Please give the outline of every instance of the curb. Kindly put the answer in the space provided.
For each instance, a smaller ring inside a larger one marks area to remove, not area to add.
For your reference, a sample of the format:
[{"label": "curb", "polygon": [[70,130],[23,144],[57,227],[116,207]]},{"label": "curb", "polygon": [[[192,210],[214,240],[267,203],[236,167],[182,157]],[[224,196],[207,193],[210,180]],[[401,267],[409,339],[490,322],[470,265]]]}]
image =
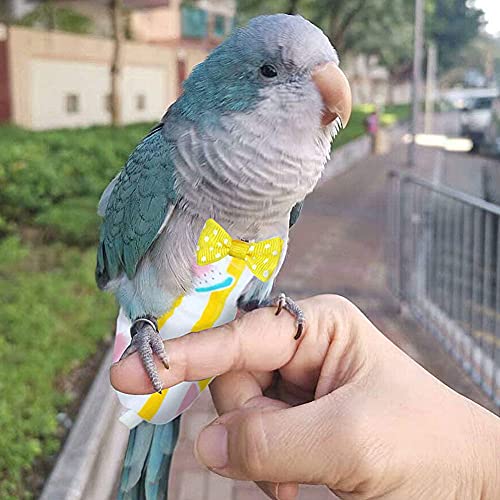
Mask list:
[{"label": "curb", "polygon": [[117,399],[109,384],[109,369],[113,355],[110,349],[103,361],[79,412],[78,416],[40,496],[40,500],[102,500],[111,498],[114,491],[128,437],[128,429],[122,425],[117,425],[121,409]]}]

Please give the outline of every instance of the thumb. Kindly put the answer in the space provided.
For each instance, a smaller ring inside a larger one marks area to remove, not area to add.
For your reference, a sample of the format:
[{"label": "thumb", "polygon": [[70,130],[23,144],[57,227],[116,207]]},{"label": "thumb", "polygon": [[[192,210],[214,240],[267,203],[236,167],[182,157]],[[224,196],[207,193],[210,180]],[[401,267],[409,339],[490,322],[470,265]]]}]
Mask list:
[{"label": "thumb", "polygon": [[[340,401],[335,392],[321,398],[300,406],[285,409],[253,408],[236,410],[226,414],[217,419],[200,433],[195,448],[195,452],[199,461],[218,474],[235,479],[281,483],[295,483],[325,484],[331,487],[352,467],[354,457],[347,455],[355,453],[352,444],[346,442],[348,431],[348,423],[342,415]],[[340,399],[345,400],[346,396],[344,393]]]}]

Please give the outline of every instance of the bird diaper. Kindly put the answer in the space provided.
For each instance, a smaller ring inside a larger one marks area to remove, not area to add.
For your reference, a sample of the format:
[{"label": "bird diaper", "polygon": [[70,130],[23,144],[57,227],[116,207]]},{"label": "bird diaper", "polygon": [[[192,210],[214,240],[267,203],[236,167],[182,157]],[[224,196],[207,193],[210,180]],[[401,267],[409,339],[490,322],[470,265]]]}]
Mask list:
[{"label": "bird diaper", "polygon": [[[221,260],[209,265],[197,267],[194,290],[190,295],[179,297],[174,303],[170,310],[158,319],[159,332],[163,339],[171,339],[189,333],[221,325],[234,319],[237,312],[237,301],[242,292],[253,276],[245,261],[228,255]],[[183,382],[158,393],[143,395],[130,395],[116,391],[121,403],[128,411],[119,419],[131,429],[144,420],[154,424],[165,424],[177,417],[190,407],[197,397],[210,384],[211,378],[194,382]],[[131,323],[121,309],[117,320],[113,359],[114,363],[119,360],[131,341],[130,330]]]}]

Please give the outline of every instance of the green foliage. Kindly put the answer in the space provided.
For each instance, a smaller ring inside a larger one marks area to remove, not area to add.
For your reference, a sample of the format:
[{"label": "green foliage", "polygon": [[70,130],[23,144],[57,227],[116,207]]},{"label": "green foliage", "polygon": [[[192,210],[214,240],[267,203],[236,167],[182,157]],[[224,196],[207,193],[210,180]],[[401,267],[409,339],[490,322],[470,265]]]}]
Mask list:
[{"label": "green foliage", "polygon": [[[0,221],[0,230],[5,232],[10,225],[40,225],[46,230],[54,229],[54,233],[70,243],[75,243],[75,231],[71,229],[72,221],[64,221],[64,210],[69,208],[68,217],[72,217],[82,208],[78,223],[84,222],[79,239],[88,244],[96,239],[94,212],[99,197],[109,181],[116,175],[139,140],[151,128],[147,123],[117,129],[108,127],[94,127],[85,129],[39,132],[35,133],[9,126],[0,127],[0,211],[5,222]],[[77,225],[76,219],[73,225],[76,231]]]},{"label": "green foliage", "polygon": [[463,83],[467,71],[474,69],[485,75],[492,76],[496,81],[498,86],[500,86],[500,38],[496,38],[486,33],[482,33],[477,37],[457,56],[459,63],[457,67],[449,71],[441,78],[441,82],[444,87],[452,87]]},{"label": "green foliage", "polygon": [[95,243],[95,239],[98,231],[100,220],[96,212],[95,199],[91,198],[74,198],[76,199],[65,200],[48,208],[37,216],[34,221],[35,225],[44,229],[44,239],[60,241],[70,245],[81,246],[86,247]]},{"label": "green foliage", "polygon": [[98,291],[94,281],[95,253],[97,226],[96,206],[102,190],[120,169],[134,147],[150,128],[146,123],[122,128],[96,127],[88,129],[32,132],[9,126],[0,127],[0,231],[0,283],[0,429],[0,499],[32,498],[32,494],[25,481],[31,474],[35,458],[55,455],[60,443],[61,429],[55,416],[75,398],[72,384],[63,383],[66,375],[85,363],[111,331],[116,308],[112,296]]},{"label": "green foliage", "polygon": [[392,80],[398,80],[411,70],[413,54],[413,15],[414,4],[405,0],[392,0],[390,9],[387,8],[387,2],[383,0],[371,0],[369,9],[364,9],[358,16],[357,20],[351,26],[346,34],[346,44],[358,51],[368,54],[377,56],[379,63],[388,69]]},{"label": "green foliage", "polygon": [[[364,53],[376,55],[393,77],[400,77],[411,68],[413,44],[413,29],[415,0],[392,0],[389,7],[386,0],[256,0],[239,0],[240,20],[245,21],[250,17],[257,15],[288,11],[292,6],[301,14],[322,28],[332,41],[342,57],[347,53]],[[435,42],[438,48],[440,67],[442,71],[460,65],[459,54],[477,35],[482,22],[483,11],[474,7],[468,0],[426,0],[426,38]]]},{"label": "green foliage", "polygon": [[17,23],[24,26],[63,31],[82,34],[88,34],[93,32],[94,28],[93,20],[71,9],[56,7],[50,0],[42,4],[19,20]]},{"label": "green foliage", "polygon": [[427,18],[426,25],[427,37],[435,42],[438,50],[438,55],[439,67],[441,71],[447,70],[460,64],[459,56],[461,51],[478,35],[479,29],[483,22],[483,11],[470,5],[470,2],[466,0],[434,0],[428,1],[427,10]]},{"label": "green foliage", "polygon": [[35,457],[53,455],[59,448],[59,431],[56,416],[73,398],[70,388],[60,383],[62,378],[94,352],[101,341],[111,330],[115,310],[112,297],[96,291],[93,276],[95,256],[93,248],[83,252],[57,244],[35,248],[21,243],[16,237],[0,240],[0,310],[2,319],[0,326],[0,426],[0,499],[30,498],[23,484],[23,475],[27,473]]}]

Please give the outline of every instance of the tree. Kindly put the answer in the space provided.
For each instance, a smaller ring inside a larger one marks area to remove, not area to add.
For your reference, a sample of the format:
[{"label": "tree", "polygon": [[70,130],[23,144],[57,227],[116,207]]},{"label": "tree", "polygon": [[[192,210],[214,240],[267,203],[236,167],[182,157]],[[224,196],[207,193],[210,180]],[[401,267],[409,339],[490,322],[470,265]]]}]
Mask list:
[{"label": "tree", "polygon": [[94,28],[93,20],[71,9],[62,7],[57,7],[51,0],[46,0],[39,6],[16,22],[16,24],[31,27],[36,27],[49,30],[57,30],[82,34],[88,34],[93,32]]},{"label": "tree", "polygon": [[350,31],[359,19],[366,16],[372,6],[374,0],[328,0],[310,1],[310,8],[315,10],[313,19],[316,24],[320,25],[335,46],[339,53],[344,54],[355,49],[354,45],[347,43],[348,35]]},{"label": "tree", "polygon": [[[392,81],[397,81],[409,75],[412,62],[414,8],[415,0],[393,0],[389,3],[385,0],[301,0],[295,1],[287,0],[241,0],[239,6],[242,20],[263,13],[285,12],[290,9],[305,16],[323,29],[338,51],[343,56],[347,53],[362,53],[376,56],[381,64],[388,69]],[[438,48],[438,57],[441,72],[460,64],[458,55],[477,35],[482,22],[483,12],[472,5],[466,0],[426,0],[426,37],[428,41],[433,41]]]},{"label": "tree", "polygon": [[466,47],[478,34],[480,28],[484,22],[484,12],[480,9],[475,8],[466,0],[428,0],[426,7],[426,35],[427,39],[433,40],[437,47],[440,73],[458,65],[460,51]]},{"label": "tree", "polygon": [[387,9],[387,3],[383,0],[371,1],[370,8],[365,10],[357,19],[346,35],[346,45],[353,47],[354,51],[376,56],[379,64],[386,68],[389,74],[389,93],[388,98],[389,102],[393,102],[392,90],[394,85],[409,77],[412,68],[413,48],[413,5],[406,0],[392,0],[391,9]]},{"label": "tree", "polygon": [[496,80],[497,85],[500,85],[500,39],[487,34],[488,33],[482,33],[477,37],[457,56],[458,60],[458,65],[445,73],[442,80],[447,86],[453,86],[457,84],[463,83],[467,72],[474,70],[485,76],[489,84],[494,85]]},{"label": "tree", "polygon": [[273,14],[283,12],[293,14],[299,13],[299,7],[303,0],[270,0],[266,1],[262,0],[239,0],[238,5],[238,17],[241,24],[246,24],[249,19],[258,15],[269,14]]},{"label": "tree", "polygon": [[113,126],[118,126],[122,124],[121,93],[122,59],[122,53],[124,36],[123,19],[123,0],[110,0],[110,10],[112,19],[114,47],[113,48],[113,55],[111,67],[111,93],[110,97],[111,113],[111,121]]},{"label": "tree", "polygon": [[296,14],[298,10],[298,8],[299,0],[289,0],[288,4],[288,8],[286,9],[286,13],[289,14]]}]

